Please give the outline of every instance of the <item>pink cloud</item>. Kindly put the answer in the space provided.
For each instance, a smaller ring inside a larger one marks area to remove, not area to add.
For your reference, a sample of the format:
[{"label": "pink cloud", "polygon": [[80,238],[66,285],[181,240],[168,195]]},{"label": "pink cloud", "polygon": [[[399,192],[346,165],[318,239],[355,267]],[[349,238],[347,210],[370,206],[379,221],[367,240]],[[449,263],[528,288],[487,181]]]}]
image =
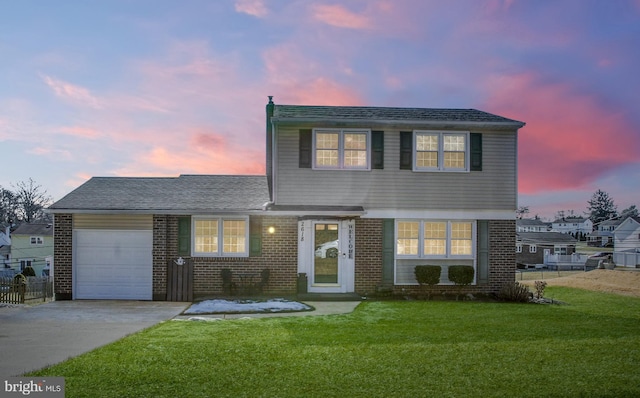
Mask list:
[{"label": "pink cloud", "polygon": [[60,150],[52,148],[46,147],[35,147],[28,150],[27,153],[32,155],[48,157],[57,161],[62,160],[70,160],[74,158],[69,151],[65,150]]},{"label": "pink cloud", "polygon": [[190,128],[183,134],[182,138],[170,144],[154,145],[152,149],[137,153],[128,165],[115,171],[115,175],[132,176],[168,176],[182,174],[265,174],[264,146],[259,144],[259,149],[255,149],[243,142],[233,143],[228,141],[226,137],[208,128]]},{"label": "pink cloud", "polygon": [[244,13],[256,17],[260,18],[265,17],[268,13],[267,8],[263,0],[237,0],[235,4],[235,10],[240,13]]},{"label": "pink cloud", "polygon": [[212,150],[218,149],[222,149],[226,146],[225,137],[221,136],[222,135],[210,134],[205,132],[201,132],[194,135],[191,139],[192,146],[200,149],[201,148]]},{"label": "pink cloud", "polygon": [[91,94],[89,90],[83,87],[79,86],[57,79],[47,76],[42,76],[43,81],[51,88],[58,97],[68,100],[77,104],[90,107],[96,109],[100,109],[103,107],[100,100]]},{"label": "pink cloud", "polygon": [[131,176],[162,176],[182,174],[229,174],[233,175],[244,174],[265,174],[264,154],[256,151],[209,151],[205,150],[201,151],[181,150],[170,149],[162,146],[157,146],[149,151],[140,155],[140,160],[116,171],[116,175]]},{"label": "pink cloud", "polygon": [[562,83],[545,83],[533,73],[525,73],[518,75],[497,77],[487,82],[490,97],[483,107],[491,112],[524,121],[528,124],[519,132],[519,190],[523,193],[532,193],[555,190],[583,189],[603,175],[623,165],[637,161],[637,149],[640,143],[632,125],[623,114],[617,113],[613,107],[599,101],[596,97],[576,92],[570,85]]},{"label": "pink cloud", "polygon": [[277,103],[288,103],[302,105],[362,105],[364,102],[360,96],[352,87],[344,85],[333,79],[321,73],[322,67],[309,60],[303,64],[290,61],[303,58],[303,52],[293,45],[289,45],[270,49],[263,54],[269,85],[270,93],[276,96]]},{"label": "pink cloud", "polygon": [[369,29],[371,26],[371,22],[369,18],[361,14],[357,14],[350,11],[340,5],[314,5],[311,9],[314,19],[329,25],[342,28],[355,29]]},{"label": "pink cloud", "polygon": [[64,134],[82,138],[95,139],[103,135],[100,132],[94,129],[77,126],[72,126],[68,127],[62,127],[56,130]]}]

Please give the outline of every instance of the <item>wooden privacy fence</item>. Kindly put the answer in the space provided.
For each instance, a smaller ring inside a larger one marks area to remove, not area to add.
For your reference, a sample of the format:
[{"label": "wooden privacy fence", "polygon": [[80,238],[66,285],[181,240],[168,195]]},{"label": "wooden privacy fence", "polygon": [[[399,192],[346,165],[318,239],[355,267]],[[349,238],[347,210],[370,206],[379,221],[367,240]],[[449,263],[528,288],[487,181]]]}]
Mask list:
[{"label": "wooden privacy fence", "polygon": [[166,301],[181,301],[188,302],[193,301],[193,263],[191,259],[183,259],[182,257],[168,261],[167,272],[167,292]]},{"label": "wooden privacy fence", "polygon": [[52,277],[27,277],[20,274],[13,277],[0,277],[0,303],[21,304],[28,300],[40,300],[45,301],[49,298],[53,298],[53,281]]}]

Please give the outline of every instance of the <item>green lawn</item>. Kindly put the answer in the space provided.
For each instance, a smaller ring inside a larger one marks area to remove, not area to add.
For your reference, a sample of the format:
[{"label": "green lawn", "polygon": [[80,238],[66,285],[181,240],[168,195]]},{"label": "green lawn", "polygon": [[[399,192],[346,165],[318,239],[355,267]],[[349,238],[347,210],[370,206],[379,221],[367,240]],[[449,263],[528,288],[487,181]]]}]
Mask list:
[{"label": "green lawn", "polygon": [[30,375],[66,377],[66,397],[467,397],[587,397],[640,397],[640,299],[552,286],[546,290],[546,296],[565,301],[567,305],[544,305],[474,302],[412,301],[363,302],[352,314],[335,316],[246,319],[209,322],[169,321],[94,351]]}]

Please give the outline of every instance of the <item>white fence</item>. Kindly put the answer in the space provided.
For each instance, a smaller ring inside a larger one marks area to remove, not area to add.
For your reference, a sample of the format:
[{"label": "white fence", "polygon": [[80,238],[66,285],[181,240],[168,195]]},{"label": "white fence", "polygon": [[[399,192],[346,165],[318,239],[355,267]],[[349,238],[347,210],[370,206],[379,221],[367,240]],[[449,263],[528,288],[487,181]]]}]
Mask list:
[{"label": "white fence", "polygon": [[635,252],[613,252],[613,260],[617,266],[630,267],[640,268],[640,252]]},{"label": "white fence", "polygon": [[567,255],[551,254],[545,255],[544,262],[545,265],[572,265],[581,266],[585,265],[587,261],[589,256],[584,254],[573,253],[575,254]]}]

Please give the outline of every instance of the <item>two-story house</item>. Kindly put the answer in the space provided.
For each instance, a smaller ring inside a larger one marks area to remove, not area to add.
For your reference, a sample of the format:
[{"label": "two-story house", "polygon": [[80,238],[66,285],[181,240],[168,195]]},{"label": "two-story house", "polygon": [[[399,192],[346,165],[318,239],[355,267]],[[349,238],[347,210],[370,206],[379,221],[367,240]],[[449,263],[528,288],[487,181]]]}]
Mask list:
[{"label": "two-story house", "polygon": [[546,232],[550,231],[550,224],[542,221],[538,219],[521,219],[516,219],[516,232]]},{"label": "two-story house", "polygon": [[23,271],[25,267],[29,266],[33,268],[37,276],[43,276],[43,271],[51,268],[53,261],[54,246],[53,231],[53,227],[51,224],[33,223],[32,224],[24,223],[17,227],[11,234],[11,248],[12,268],[19,272]]},{"label": "two-story house", "polygon": [[0,276],[2,271],[12,268],[11,263],[11,246],[10,231],[10,227],[7,226],[4,231],[0,229]]},{"label": "two-story house", "polygon": [[617,266],[640,268],[640,217],[628,217],[623,221],[618,226],[614,231],[614,247],[613,260]]},{"label": "two-story house", "polygon": [[552,231],[562,233],[570,234],[578,239],[585,238],[592,233],[593,229],[593,223],[590,219],[581,217],[565,217],[554,220],[551,227]]},{"label": "two-story house", "polygon": [[622,223],[622,220],[616,219],[609,219],[601,222],[594,225],[594,231],[589,235],[588,240],[588,245],[591,246],[609,247],[613,247],[613,238],[615,229]]},{"label": "two-story house", "polygon": [[475,268],[475,279],[468,292],[494,293],[515,278],[515,212],[517,205],[517,131],[524,123],[473,109],[443,109],[276,105],[270,100],[266,108],[266,176],[230,176],[184,175],[174,178],[93,178],[50,207],[55,219],[56,297],[61,298],[125,298],[165,300],[167,288],[167,263],[181,256],[194,264],[194,295],[223,294],[222,269],[230,269],[234,274],[243,275],[269,269],[270,277],[264,291],[268,294],[290,294],[301,290],[313,293],[347,293],[372,294],[382,288],[398,292],[420,288],[413,273],[416,265],[435,264],[443,267],[441,282],[443,289],[452,288],[446,272],[448,265],[468,265]]}]

